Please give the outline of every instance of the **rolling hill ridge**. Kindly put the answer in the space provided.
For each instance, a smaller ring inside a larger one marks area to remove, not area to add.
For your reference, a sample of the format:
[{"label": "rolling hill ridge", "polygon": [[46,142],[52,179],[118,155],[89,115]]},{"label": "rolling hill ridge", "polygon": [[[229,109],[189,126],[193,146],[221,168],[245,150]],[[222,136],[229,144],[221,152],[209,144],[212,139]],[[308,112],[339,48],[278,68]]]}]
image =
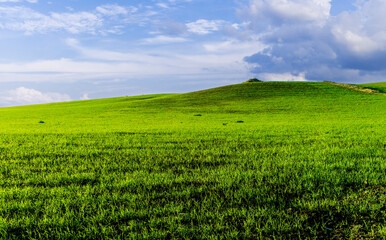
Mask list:
[{"label": "rolling hill ridge", "polygon": [[[382,97],[365,94],[360,93],[326,83],[308,82],[263,82],[259,83],[245,83],[215,88],[206,90],[183,94],[162,94],[104,99],[26,106],[0,109],[5,118],[8,112],[11,113],[16,117],[23,112],[30,114],[31,117],[39,118],[40,113],[42,118],[50,115],[56,118],[73,116],[76,117],[82,115],[93,114],[116,113],[120,111],[138,113],[142,111],[152,113],[163,110],[170,111],[197,112],[199,106],[199,112],[209,112],[218,113],[223,112],[234,113],[238,112],[249,113],[259,113],[281,111],[293,115],[295,111],[309,111],[311,112],[321,110],[326,114],[330,111],[337,112],[341,108],[357,108],[360,112],[360,107],[364,105],[363,100],[371,100],[382,99]],[[380,90],[386,83],[377,83],[370,86],[377,86]]]},{"label": "rolling hill ridge", "polygon": [[381,239],[386,237],[385,221],[386,171],[385,159],[386,123],[386,98],[384,94],[362,92],[324,82],[260,82],[238,84],[183,94],[160,94],[4,108],[0,108],[0,239],[265,239],[316,239]]}]

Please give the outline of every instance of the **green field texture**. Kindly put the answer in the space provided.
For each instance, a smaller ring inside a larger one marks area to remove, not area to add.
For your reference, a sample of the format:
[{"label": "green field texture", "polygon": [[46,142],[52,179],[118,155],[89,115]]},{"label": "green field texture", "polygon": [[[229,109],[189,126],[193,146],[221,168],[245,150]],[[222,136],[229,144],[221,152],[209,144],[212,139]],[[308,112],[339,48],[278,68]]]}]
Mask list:
[{"label": "green field texture", "polygon": [[361,86],[372,89],[377,90],[383,93],[386,93],[386,82],[378,82],[380,83],[375,83],[363,84],[359,85]]},{"label": "green field texture", "polygon": [[363,238],[386,239],[386,116],[386,96],[381,93],[360,92],[326,82],[262,82],[238,84],[184,94],[161,94],[5,108],[0,108],[0,239],[316,239],[354,239]]}]

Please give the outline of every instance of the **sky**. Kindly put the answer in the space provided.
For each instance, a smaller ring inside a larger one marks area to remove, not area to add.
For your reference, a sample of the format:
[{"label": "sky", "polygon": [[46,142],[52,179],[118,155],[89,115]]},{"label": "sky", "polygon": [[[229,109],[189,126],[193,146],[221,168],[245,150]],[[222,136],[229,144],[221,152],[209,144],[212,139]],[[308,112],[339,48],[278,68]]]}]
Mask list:
[{"label": "sky", "polygon": [[95,0],[91,1],[79,0],[0,0],[0,107],[42,103],[92,99],[158,93],[170,93],[187,92],[242,82],[254,77],[267,81],[329,81],[349,83],[386,82],[386,0],[129,0]]}]

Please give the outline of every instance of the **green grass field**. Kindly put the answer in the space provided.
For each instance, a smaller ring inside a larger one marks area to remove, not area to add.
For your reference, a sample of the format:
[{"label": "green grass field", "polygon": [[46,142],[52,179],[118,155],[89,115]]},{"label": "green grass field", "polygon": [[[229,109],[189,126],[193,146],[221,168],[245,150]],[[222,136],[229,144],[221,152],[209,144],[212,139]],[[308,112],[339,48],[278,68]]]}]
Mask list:
[{"label": "green grass field", "polygon": [[386,93],[386,82],[381,82],[379,83],[363,84],[359,85],[361,86],[372,89],[380,91],[382,93]]},{"label": "green grass field", "polygon": [[381,93],[364,93],[327,83],[291,82],[264,82],[239,84],[185,94],[150,95],[6,108],[0,110],[0,239],[316,239],[386,239],[386,96]]}]

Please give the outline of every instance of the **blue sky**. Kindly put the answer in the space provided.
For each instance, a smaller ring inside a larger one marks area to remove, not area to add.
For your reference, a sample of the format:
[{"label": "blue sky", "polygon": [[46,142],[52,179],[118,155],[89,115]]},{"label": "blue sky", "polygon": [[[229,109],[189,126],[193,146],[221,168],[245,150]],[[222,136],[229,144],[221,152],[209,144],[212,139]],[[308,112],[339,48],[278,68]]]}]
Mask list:
[{"label": "blue sky", "polygon": [[77,0],[56,1],[36,0],[0,0],[0,106],[7,106],[156,93],[185,92],[241,82],[253,77],[268,81],[329,81],[357,83],[386,81],[386,14],[386,1],[382,0],[186,0],[147,0],[118,1],[96,0],[91,1]]}]

